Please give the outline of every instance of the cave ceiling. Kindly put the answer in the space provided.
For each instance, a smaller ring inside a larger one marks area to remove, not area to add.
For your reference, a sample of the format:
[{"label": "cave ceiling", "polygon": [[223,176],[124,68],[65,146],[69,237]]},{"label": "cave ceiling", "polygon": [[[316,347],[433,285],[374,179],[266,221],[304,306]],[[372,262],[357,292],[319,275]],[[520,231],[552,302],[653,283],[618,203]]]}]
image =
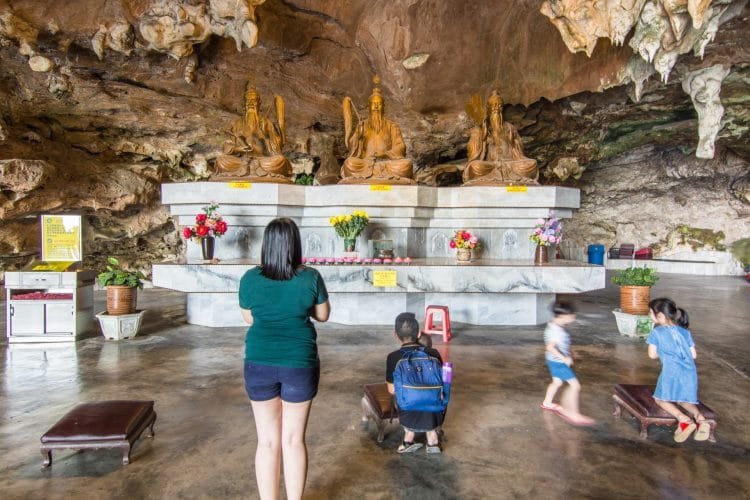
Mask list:
[{"label": "cave ceiling", "polygon": [[[697,156],[713,154],[713,140],[701,146],[713,120],[716,147],[750,159],[750,20],[746,0],[683,1],[493,0],[478,2],[436,0],[48,0],[0,0],[0,221],[9,233],[0,254],[13,254],[34,246],[33,236],[23,236],[24,217],[74,207],[91,212],[98,252],[107,252],[125,238],[130,246],[164,258],[175,251],[175,242],[160,233],[155,244],[151,233],[169,225],[165,209],[158,204],[160,182],[206,178],[231,122],[242,110],[242,93],[249,80],[268,104],[275,93],[286,101],[287,151],[318,158],[331,143],[333,157],[343,158],[341,102],[346,95],[364,109],[376,74],[386,100],[386,114],[402,126],[409,155],[421,171],[465,157],[465,143],[472,123],[464,110],[471,96],[498,88],[506,104],[505,116],[520,129],[528,156],[538,159],[542,168],[562,158],[574,158],[582,165],[609,159],[645,145],[675,149]],[[716,119],[716,102],[724,109]]]}]

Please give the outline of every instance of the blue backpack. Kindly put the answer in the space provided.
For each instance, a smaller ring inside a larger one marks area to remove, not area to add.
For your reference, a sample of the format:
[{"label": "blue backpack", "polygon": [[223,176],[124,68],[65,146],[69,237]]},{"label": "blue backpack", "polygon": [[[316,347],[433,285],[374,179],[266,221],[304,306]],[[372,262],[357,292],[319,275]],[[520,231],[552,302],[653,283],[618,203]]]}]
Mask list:
[{"label": "blue backpack", "polygon": [[450,399],[450,384],[443,384],[442,366],[439,360],[425,352],[424,347],[413,350],[405,353],[402,358],[397,364],[394,371],[394,382],[396,401],[399,410],[433,412],[445,412]]}]

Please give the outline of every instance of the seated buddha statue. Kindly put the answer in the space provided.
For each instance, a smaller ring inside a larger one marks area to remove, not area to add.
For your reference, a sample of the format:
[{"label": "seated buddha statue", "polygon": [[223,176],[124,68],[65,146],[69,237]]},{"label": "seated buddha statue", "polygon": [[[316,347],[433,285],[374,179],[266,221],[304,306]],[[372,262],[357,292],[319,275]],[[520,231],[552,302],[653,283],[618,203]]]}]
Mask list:
[{"label": "seated buddha statue", "polygon": [[292,183],[292,170],[290,162],[281,154],[285,138],[284,103],[280,96],[274,97],[278,124],[260,114],[261,99],[254,87],[248,85],[245,94],[244,116],[234,121],[229,132],[230,138],[223,143],[223,153],[215,159],[215,173],[211,176],[211,180],[247,180],[257,182]]},{"label": "seated buddha statue", "polygon": [[[348,155],[342,167],[340,184],[415,184],[412,161],[405,157],[405,145],[399,126],[384,117],[384,101],[379,89],[375,87],[369,99],[369,117],[365,120],[360,120],[350,98],[346,97],[343,102],[343,110],[345,130],[345,143],[348,149]],[[379,81],[377,76],[374,80],[376,85]]]},{"label": "seated buddha statue", "polygon": [[503,121],[502,110],[503,102],[496,90],[488,98],[486,111],[480,124],[472,129],[467,147],[468,162],[463,172],[463,186],[480,185],[495,185],[538,184],[539,173],[536,160],[530,159],[524,156],[521,139],[515,127],[511,124]]}]

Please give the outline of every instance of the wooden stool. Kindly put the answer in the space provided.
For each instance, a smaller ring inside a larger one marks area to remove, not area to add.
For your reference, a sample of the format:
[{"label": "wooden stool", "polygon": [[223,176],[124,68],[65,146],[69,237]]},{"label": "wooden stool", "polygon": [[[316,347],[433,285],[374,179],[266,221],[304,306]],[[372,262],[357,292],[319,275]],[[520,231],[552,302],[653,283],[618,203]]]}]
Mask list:
[{"label": "wooden stool", "polygon": [[[451,337],[451,328],[449,310],[447,306],[433,305],[429,305],[425,308],[424,325],[423,333],[434,334],[440,334],[443,338],[443,342],[447,343]],[[434,317],[436,313],[442,315],[442,319],[439,328],[435,326]]]},{"label": "wooden stool", "polygon": [[154,401],[130,401],[116,400],[80,404],[67,413],[41,437],[41,452],[44,462],[43,467],[51,466],[51,451],[59,449],[82,449],[121,448],[123,455],[123,465],[129,464],[131,447],[146,428],[150,427],[148,437],[154,437],[153,427],[157,416],[153,409]]},{"label": "wooden stool", "polygon": [[363,386],[364,392],[361,402],[363,413],[362,421],[364,429],[366,429],[370,418],[374,421],[378,430],[377,442],[382,443],[384,439],[386,425],[393,422],[395,419],[398,424],[398,416],[397,411],[393,403],[393,399],[387,388],[387,383],[381,383],[367,384]]},{"label": "wooden stool", "polygon": [[[652,396],[655,389],[655,385],[639,385],[617,384],[613,395],[614,405],[614,417],[620,417],[622,408],[626,410],[640,422],[640,437],[645,440],[648,435],[648,427],[653,424],[664,426],[677,426],[677,420],[657,405]],[[699,409],[706,419],[710,427],[709,441],[716,442],[714,433],[716,426],[716,416],[712,409],[703,404],[698,404]]]}]

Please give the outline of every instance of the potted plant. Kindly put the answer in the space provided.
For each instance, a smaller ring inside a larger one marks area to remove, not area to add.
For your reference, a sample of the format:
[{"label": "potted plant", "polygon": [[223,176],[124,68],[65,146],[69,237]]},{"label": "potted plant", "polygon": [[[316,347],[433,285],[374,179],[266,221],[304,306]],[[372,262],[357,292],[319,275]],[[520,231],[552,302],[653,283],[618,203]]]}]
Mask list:
[{"label": "potted plant", "polygon": [[620,307],[621,311],[629,314],[642,315],[648,315],[648,306],[650,295],[650,288],[659,280],[655,269],[646,267],[630,267],[617,272],[612,278],[612,282],[620,287]]},{"label": "potted plant", "polygon": [[142,280],[146,277],[139,271],[133,271],[125,270],[118,259],[114,257],[108,257],[106,269],[99,274],[97,278],[99,285],[106,288],[107,292],[107,313],[112,316],[128,314],[134,313],[136,309],[137,293],[137,288],[143,288],[143,284]]}]

